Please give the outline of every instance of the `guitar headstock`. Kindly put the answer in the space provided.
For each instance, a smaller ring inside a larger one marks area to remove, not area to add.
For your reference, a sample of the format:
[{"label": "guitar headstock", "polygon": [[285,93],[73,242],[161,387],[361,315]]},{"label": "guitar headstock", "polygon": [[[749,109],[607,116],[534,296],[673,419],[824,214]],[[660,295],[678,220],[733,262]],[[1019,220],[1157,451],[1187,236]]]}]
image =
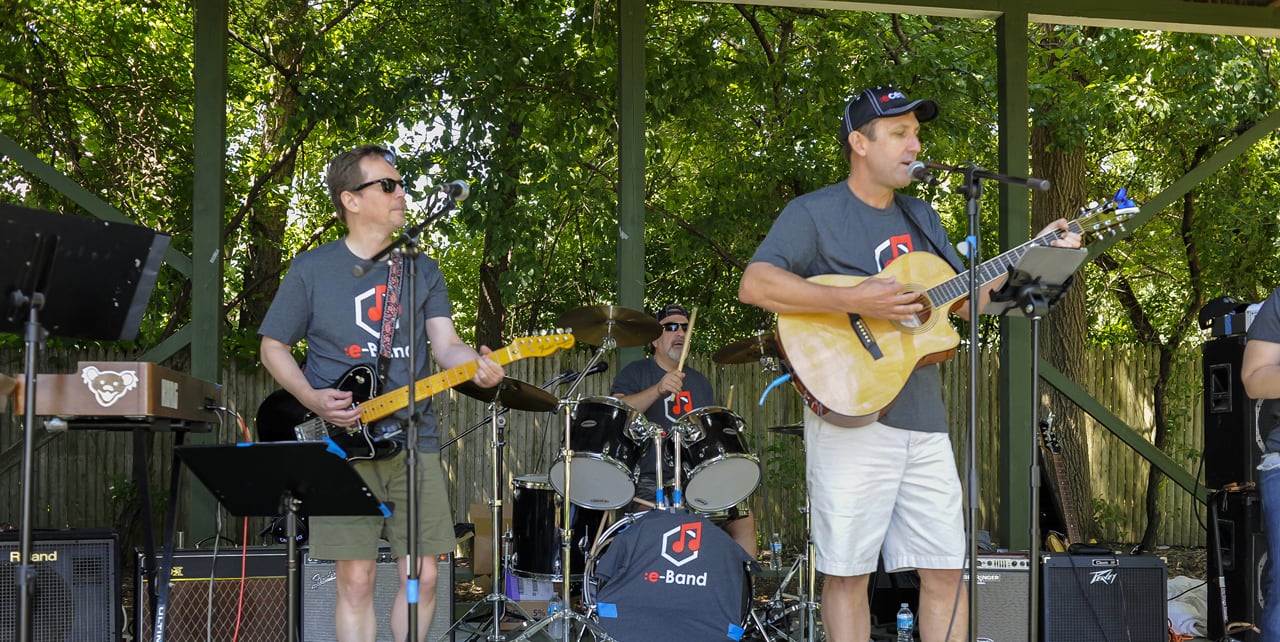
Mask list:
[{"label": "guitar headstock", "polygon": [[558,350],[571,348],[575,343],[574,335],[569,332],[561,332],[558,328],[555,332],[547,331],[543,334],[521,337],[514,340],[506,348],[513,356],[521,358],[528,357],[539,357],[551,354]]},{"label": "guitar headstock", "polygon": [[1052,454],[1056,455],[1061,453],[1061,446],[1053,429],[1054,415],[1051,410],[1046,418],[1042,419],[1039,424],[1041,440],[1044,447]]},{"label": "guitar headstock", "polygon": [[1124,231],[1124,223],[1138,213],[1140,209],[1135,202],[1127,197],[1127,188],[1120,188],[1110,200],[1104,203],[1091,202],[1088,207],[1081,208],[1080,213],[1070,224],[1072,229],[1080,234],[1084,242],[1096,241],[1108,235],[1115,235],[1117,230]]}]

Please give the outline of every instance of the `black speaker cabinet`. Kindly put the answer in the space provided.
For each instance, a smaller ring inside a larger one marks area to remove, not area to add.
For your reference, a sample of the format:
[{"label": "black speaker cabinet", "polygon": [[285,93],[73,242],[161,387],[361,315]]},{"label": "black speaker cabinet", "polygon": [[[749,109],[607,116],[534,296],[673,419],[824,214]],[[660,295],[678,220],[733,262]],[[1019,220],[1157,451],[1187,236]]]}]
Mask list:
[{"label": "black speaker cabinet", "polygon": [[[334,562],[312,558],[308,552],[303,554],[301,600],[302,642],[330,642],[336,639],[334,612],[336,597],[336,574]],[[387,546],[383,546],[379,553],[374,593],[375,611],[378,619],[377,642],[394,642],[390,627],[390,610],[400,584],[397,565]],[[453,623],[454,603],[454,570],[452,554],[437,556],[437,576],[434,611],[430,616],[431,624],[428,639],[437,641]],[[451,633],[445,640],[453,642],[456,637]]]},{"label": "black speaker cabinet", "polygon": [[[1225,584],[1228,621],[1260,623],[1263,605],[1262,578],[1268,559],[1268,548],[1258,492],[1254,490],[1225,493],[1215,502],[1218,515],[1218,531],[1210,529],[1208,534],[1207,575],[1211,580],[1208,605],[1208,631],[1210,639],[1219,639],[1225,634],[1221,611],[1221,595],[1215,579],[1221,574]],[[1252,631],[1244,631],[1233,635],[1242,642],[1260,642],[1260,636]],[[1221,566],[1215,553],[1216,547],[1221,558]]]},{"label": "black speaker cabinet", "polygon": [[[212,548],[175,550],[171,576],[164,640],[168,642],[203,642],[208,639],[206,626],[211,626],[213,640],[231,640],[235,637],[238,612],[240,616],[238,640],[242,642],[278,642],[287,638],[287,553],[285,547],[249,547],[245,560],[243,609],[240,605],[242,568],[241,548],[228,546],[219,549],[215,559]],[[153,606],[148,596],[149,582],[143,575],[143,554],[138,553],[136,622],[140,640],[153,638]]]},{"label": "black speaker cabinet", "polygon": [[[120,559],[117,539],[110,530],[33,531],[31,554],[36,575],[30,592],[32,607],[32,639],[36,642],[113,642],[121,639],[120,606]],[[19,589],[16,583],[21,548],[17,533],[0,533],[0,640],[16,640],[16,617],[19,600]]]},{"label": "black speaker cabinet", "polygon": [[1246,337],[1242,335],[1218,338],[1203,344],[1202,358],[1204,393],[1204,433],[1203,456],[1206,486],[1213,489],[1221,488],[1232,482],[1258,482],[1257,469],[1262,452],[1262,440],[1257,428],[1258,402],[1247,397],[1241,382],[1240,370]]},{"label": "black speaker cabinet", "polygon": [[1042,575],[1042,622],[1044,642],[1078,642],[1082,640],[1122,640],[1126,642],[1168,642],[1166,589],[1167,568],[1161,559],[1147,555],[1077,555],[1053,553],[1045,556]]},{"label": "black speaker cabinet", "polygon": [[[977,642],[1028,642],[1030,571],[1029,556],[1025,553],[979,554],[977,566]],[[964,580],[968,582],[968,571],[963,574]]]}]

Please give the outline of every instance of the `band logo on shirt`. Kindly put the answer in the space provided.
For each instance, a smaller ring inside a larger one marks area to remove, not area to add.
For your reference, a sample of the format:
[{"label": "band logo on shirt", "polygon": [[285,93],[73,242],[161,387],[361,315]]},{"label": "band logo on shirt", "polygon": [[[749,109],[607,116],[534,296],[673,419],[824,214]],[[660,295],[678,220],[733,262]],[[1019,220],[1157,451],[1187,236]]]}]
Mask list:
[{"label": "band logo on shirt", "polygon": [[674,395],[664,398],[664,406],[666,414],[666,418],[673,423],[681,417],[694,409],[693,405],[691,392],[687,390],[682,390]]},{"label": "band logo on shirt", "polygon": [[914,250],[911,234],[892,235],[875,248],[875,258],[878,271],[883,271],[888,265],[901,256]]},{"label": "band logo on shirt", "polygon": [[[661,556],[677,568],[698,559],[703,538],[702,531],[703,523],[696,521],[681,524],[663,534]],[[650,583],[659,583],[694,586],[707,586],[709,573],[679,573],[671,568],[664,571],[649,571],[644,573],[643,578]]]},{"label": "band logo on shirt", "polygon": [[[355,296],[353,302],[354,317],[355,325],[376,340],[363,343],[353,343],[344,350],[345,357],[355,360],[366,356],[375,358],[378,353],[378,340],[381,336],[385,297],[387,288],[386,284],[379,284]],[[392,358],[407,358],[407,346],[392,346]]]}]

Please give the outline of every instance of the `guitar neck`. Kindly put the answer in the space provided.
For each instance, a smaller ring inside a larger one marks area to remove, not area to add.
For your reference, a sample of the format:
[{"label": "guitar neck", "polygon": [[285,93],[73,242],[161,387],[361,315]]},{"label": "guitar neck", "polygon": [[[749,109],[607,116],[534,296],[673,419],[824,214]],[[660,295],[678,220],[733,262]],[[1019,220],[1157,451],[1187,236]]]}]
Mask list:
[{"label": "guitar neck", "polygon": [[[984,287],[1007,275],[1011,267],[1015,266],[1031,247],[1048,246],[1053,241],[1062,237],[1062,231],[1052,231],[1028,241],[977,266],[976,271],[979,287]],[[969,270],[961,273],[927,290],[927,296],[935,309],[948,309],[955,303],[969,294]],[[1083,230],[1077,221],[1068,222],[1069,231],[1083,235]]]},{"label": "guitar neck", "polygon": [[[419,380],[414,385],[415,399],[425,399],[465,382],[474,377],[478,370],[478,360],[474,360]],[[382,419],[407,406],[409,399],[409,387],[406,385],[370,399],[360,404],[361,421],[366,423]],[[490,353],[490,358],[504,366],[523,357],[512,352],[511,345]]]},{"label": "guitar neck", "polygon": [[1057,481],[1059,500],[1061,507],[1063,519],[1067,530],[1067,537],[1070,542],[1082,542],[1080,528],[1075,515],[1074,497],[1069,490],[1062,454],[1054,452],[1051,456]]}]

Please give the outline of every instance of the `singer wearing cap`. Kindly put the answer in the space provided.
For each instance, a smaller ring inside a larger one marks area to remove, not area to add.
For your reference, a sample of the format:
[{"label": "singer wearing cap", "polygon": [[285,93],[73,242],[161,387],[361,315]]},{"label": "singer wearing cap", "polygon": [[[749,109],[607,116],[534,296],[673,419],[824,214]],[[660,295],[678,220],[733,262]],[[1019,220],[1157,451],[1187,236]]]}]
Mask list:
[{"label": "singer wearing cap", "polygon": [[[962,581],[966,550],[961,487],[952,450],[937,364],[914,369],[889,411],[865,426],[843,427],[805,410],[806,477],[811,503],[817,569],[827,577],[822,591],[822,613],[828,641],[863,642],[871,637],[867,585],[881,555],[889,572],[917,569],[921,580],[918,626],[921,641],[967,640],[967,600]],[[935,210],[924,200],[895,192],[910,183],[920,149],[920,125],[937,117],[940,110],[934,100],[914,100],[891,86],[863,89],[844,107],[839,124],[839,141],[850,170],[846,180],[795,198],[780,213],[746,269],[740,284],[739,300],[776,313],[845,313],[910,323],[925,307],[894,278],[875,276],[906,252],[921,251],[938,255],[958,272],[964,268]],[[805,280],[820,273],[867,277],[852,286],[829,286]],[[1055,246],[1080,247],[1080,236],[1068,232],[1066,219],[1059,219],[1040,232],[1063,231]],[[954,312],[967,318],[967,305]],[[849,371],[848,378],[870,374]],[[985,302],[991,287],[979,293]]]},{"label": "singer wearing cap", "polygon": [[[414,258],[416,270],[410,271],[403,256],[376,263],[370,271],[353,276],[353,267],[377,255],[405,223],[405,191],[389,150],[368,144],[339,154],[328,164],[327,183],[336,214],[348,229],[345,237],[296,255],[262,323],[260,360],[279,384],[311,412],[333,426],[356,427],[361,413],[349,388],[340,389],[334,384],[355,366],[365,366],[378,373],[378,390],[391,391],[432,374],[430,354],[442,370],[477,360],[476,384],[485,388],[499,385],[505,373],[484,347],[478,352],[460,340],[451,317],[451,305],[438,263],[422,254]],[[378,619],[373,600],[380,537],[388,540],[397,563],[400,588],[392,607],[390,629],[395,640],[409,640],[406,592],[409,539],[406,408],[364,428],[381,443],[401,446],[386,449],[387,457],[352,462],[372,492],[393,511],[390,517],[311,517],[309,524],[311,556],[335,561],[337,597],[334,613],[338,641],[375,640]],[[439,430],[429,397],[417,403],[419,588],[417,640],[426,640],[434,605],[436,574],[435,555],[454,550],[453,520],[439,455]],[[305,371],[295,360],[291,347],[306,339]],[[410,273],[416,274],[413,301],[408,301]],[[415,315],[415,336],[408,336],[408,314]],[[412,341],[414,365],[405,358]]]}]

